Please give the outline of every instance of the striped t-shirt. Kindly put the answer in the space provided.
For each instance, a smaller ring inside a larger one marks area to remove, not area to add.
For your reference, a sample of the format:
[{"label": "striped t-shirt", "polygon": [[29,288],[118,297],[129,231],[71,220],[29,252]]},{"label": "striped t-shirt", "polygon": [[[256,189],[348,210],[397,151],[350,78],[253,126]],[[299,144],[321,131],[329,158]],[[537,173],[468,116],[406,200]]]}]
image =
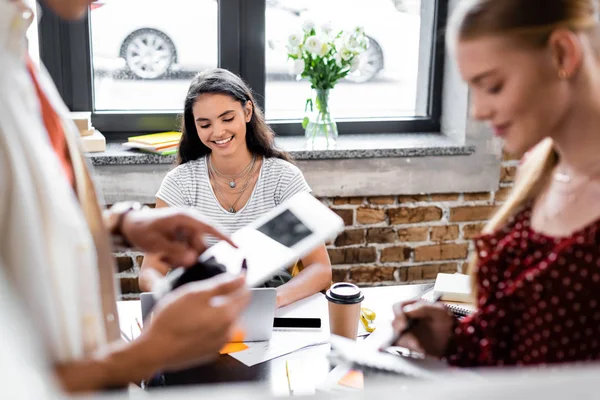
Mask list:
[{"label": "striped t-shirt", "polygon": [[[191,161],[174,168],[166,175],[156,196],[172,207],[191,207],[197,209],[226,234],[229,235],[252,222],[284,201],[298,193],[311,191],[300,170],[292,164],[279,158],[264,158],[261,167],[258,179],[250,198],[244,206],[235,213],[231,213],[221,206],[216,197],[209,180],[206,156],[197,160]],[[211,238],[207,241],[212,245],[216,242]]]}]

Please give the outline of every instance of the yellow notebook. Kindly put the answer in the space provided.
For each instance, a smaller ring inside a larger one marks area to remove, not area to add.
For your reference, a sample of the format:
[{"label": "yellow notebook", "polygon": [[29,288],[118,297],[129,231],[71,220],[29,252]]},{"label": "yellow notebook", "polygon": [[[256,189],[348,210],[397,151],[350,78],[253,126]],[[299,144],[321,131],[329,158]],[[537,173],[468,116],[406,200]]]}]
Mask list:
[{"label": "yellow notebook", "polygon": [[172,132],[164,132],[160,133],[137,136],[129,137],[127,141],[131,142],[145,144],[149,145],[154,146],[168,142],[178,142],[181,138],[181,132],[170,131]]}]

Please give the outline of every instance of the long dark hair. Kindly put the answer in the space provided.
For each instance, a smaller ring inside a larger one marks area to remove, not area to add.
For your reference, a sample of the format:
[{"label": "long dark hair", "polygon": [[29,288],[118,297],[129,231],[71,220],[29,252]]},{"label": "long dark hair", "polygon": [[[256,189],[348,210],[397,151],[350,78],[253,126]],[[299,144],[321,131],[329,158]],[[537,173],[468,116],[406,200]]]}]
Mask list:
[{"label": "long dark hair", "polygon": [[192,80],[185,100],[183,117],[181,129],[182,133],[178,154],[178,164],[183,164],[190,161],[198,159],[211,153],[210,149],[202,143],[198,135],[192,109],[197,98],[203,94],[222,94],[227,95],[240,102],[244,108],[249,100],[252,105],[252,118],[246,125],[246,143],[249,150],[252,154],[260,155],[267,158],[274,157],[282,159],[289,162],[293,162],[289,154],[275,147],[274,139],[275,133],[266,122],[263,113],[257,105],[250,89],[240,77],[225,69],[217,68],[201,72]]}]

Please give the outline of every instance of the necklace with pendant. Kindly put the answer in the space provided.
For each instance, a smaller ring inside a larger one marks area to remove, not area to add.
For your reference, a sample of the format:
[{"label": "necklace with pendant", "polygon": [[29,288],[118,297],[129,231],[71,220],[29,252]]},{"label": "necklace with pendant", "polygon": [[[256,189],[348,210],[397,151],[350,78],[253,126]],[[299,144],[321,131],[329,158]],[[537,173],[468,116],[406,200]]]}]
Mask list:
[{"label": "necklace with pendant", "polygon": [[[561,214],[565,207],[571,207],[576,204],[580,199],[581,191],[580,189],[590,183],[599,175],[600,171],[599,169],[594,169],[591,174],[587,174],[583,179],[577,182],[574,182],[572,175],[562,171],[555,171],[552,176],[553,180],[562,184],[567,185],[561,189],[555,189],[556,192],[566,194],[566,198],[562,207],[555,207],[551,210],[544,210],[542,214],[545,220],[553,220]],[[547,198],[552,194],[547,190],[544,196]]]},{"label": "necklace with pendant", "polygon": [[217,170],[217,169],[211,161],[211,156],[208,157],[208,164],[209,168],[213,173],[214,177],[222,182],[226,183],[231,189],[235,189],[237,185],[236,180],[244,180],[247,176],[253,169],[256,159],[256,155],[253,155],[251,160],[247,166],[237,175],[228,175],[224,174]]},{"label": "necklace with pendant", "polygon": [[219,197],[225,205],[228,211],[233,214],[237,211],[235,207],[249,186],[252,181],[254,174],[250,175],[247,180],[239,191],[239,195],[238,196],[233,203],[230,203],[221,191],[217,182],[214,175],[210,169],[209,172],[209,178],[212,182],[215,190],[215,195],[218,201]]}]

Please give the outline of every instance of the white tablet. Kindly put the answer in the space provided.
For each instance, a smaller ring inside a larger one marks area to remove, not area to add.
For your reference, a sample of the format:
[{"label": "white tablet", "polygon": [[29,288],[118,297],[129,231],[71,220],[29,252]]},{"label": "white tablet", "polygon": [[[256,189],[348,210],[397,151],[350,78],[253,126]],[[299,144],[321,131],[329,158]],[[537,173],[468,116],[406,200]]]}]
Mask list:
[{"label": "white tablet", "polygon": [[244,258],[247,266],[247,284],[252,287],[260,285],[272,277],[280,270],[290,266],[299,259],[326,242],[334,239],[344,230],[344,223],[341,218],[309,193],[299,193],[250,224],[232,234],[231,239],[239,247],[236,249],[223,240],[210,248],[201,255],[199,261],[204,261],[212,257],[218,262],[226,266],[228,272],[235,274],[240,273]]}]

